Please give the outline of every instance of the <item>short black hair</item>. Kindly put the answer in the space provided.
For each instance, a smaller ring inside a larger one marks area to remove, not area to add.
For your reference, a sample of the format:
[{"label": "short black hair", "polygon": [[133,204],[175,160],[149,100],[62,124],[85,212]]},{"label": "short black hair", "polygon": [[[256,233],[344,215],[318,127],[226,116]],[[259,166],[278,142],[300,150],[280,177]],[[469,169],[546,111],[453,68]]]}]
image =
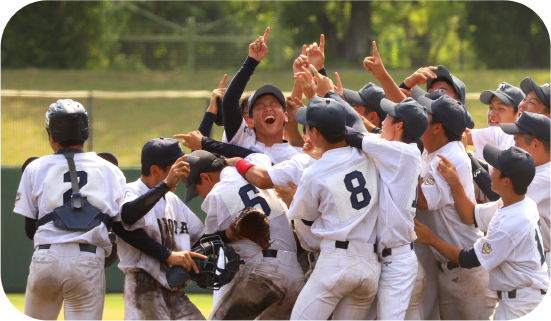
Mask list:
[{"label": "short black hair", "polygon": [[[151,175],[150,167],[154,165],[152,165],[142,164],[141,171],[141,175],[145,177],[147,177]],[[156,165],[164,172],[171,165]]]},{"label": "short black hair", "polygon": [[[408,143],[414,143],[418,141],[407,131],[404,124],[403,130],[404,128],[401,139],[404,143],[410,144]],[[395,124],[399,122],[403,122],[400,118],[395,116],[393,119],[392,124]]]},{"label": "short black hair", "polygon": [[[63,142],[56,142],[58,143],[63,147],[68,147],[78,145],[83,146],[85,142],[84,140],[78,139],[70,139]],[[49,138],[51,135],[50,129],[46,128],[47,133]]]},{"label": "short black hair", "polygon": [[524,139],[526,144],[530,144],[534,139],[536,139],[542,143],[543,147],[545,152],[548,153],[550,152],[550,142],[549,140],[545,140],[535,135],[529,134],[522,134],[523,138]]},{"label": "short black hair", "polygon": [[[458,136],[456,135],[444,126],[442,125],[444,132],[446,136],[449,140],[450,142],[455,141],[459,141],[461,140],[461,136]],[[432,114],[432,119],[430,122],[430,124],[434,124],[441,123],[436,116],[437,115]]]},{"label": "short black hair", "polygon": [[[217,172],[221,172],[227,165],[228,167],[226,159],[217,154],[213,154],[218,157],[210,164],[208,165],[202,173]],[[197,185],[201,185],[202,183],[202,179],[200,175],[196,177],[195,184]]]},{"label": "short black hair", "polygon": [[[520,187],[518,186],[513,183],[513,189],[514,193],[518,194],[519,195],[524,195],[527,193],[528,187]],[[508,176],[502,171],[500,171],[500,178],[508,178]]]},{"label": "short black hair", "polygon": [[[343,129],[341,132],[337,133],[325,133],[322,131],[318,129],[320,132],[323,138],[330,143],[338,143],[344,141],[346,138],[346,129]],[[317,127],[311,126],[310,126],[312,129]]]}]

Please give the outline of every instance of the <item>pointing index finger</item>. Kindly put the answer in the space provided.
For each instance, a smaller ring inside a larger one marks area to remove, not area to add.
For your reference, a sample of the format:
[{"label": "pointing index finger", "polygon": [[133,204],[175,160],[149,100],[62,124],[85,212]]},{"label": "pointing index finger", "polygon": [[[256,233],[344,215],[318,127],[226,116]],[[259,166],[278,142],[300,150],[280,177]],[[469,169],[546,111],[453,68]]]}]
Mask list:
[{"label": "pointing index finger", "polygon": [[224,88],[225,83],[227,78],[227,74],[225,74],[223,78],[219,84],[219,87],[217,88],[221,89]]},{"label": "pointing index finger", "polygon": [[340,88],[342,87],[342,84],[339,76],[337,72],[335,72],[335,76],[337,84],[337,87]]},{"label": "pointing index finger", "polygon": [[265,44],[267,42],[270,30],[270,27],[267,27],[263,37],[264,39]]},{"label": "pointing index finger", "polygon": [[373,53],[375,57],[380,57],[376,44],[375,40],[374,42],[373,40]]},{"label": "pointing index finger", "polygon": [[324,51],[325,42],[325,38],[323,33],[322,35],[321,33],[320,40],[319,50]]}]

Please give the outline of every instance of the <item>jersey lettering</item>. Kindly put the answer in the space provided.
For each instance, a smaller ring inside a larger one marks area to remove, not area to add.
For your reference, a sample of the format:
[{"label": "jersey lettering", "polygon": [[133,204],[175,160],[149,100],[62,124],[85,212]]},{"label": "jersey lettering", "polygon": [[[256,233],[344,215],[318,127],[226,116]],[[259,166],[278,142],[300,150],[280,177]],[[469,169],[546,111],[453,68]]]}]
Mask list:
[{"label": "jersey lettering", "polygon": [[357,170],[350,173],[345,176],[344,181],[346,188],[351,194],[350,199],[353,209],[359,210],[369,205],[371,198],[369,191],[365,187],[366,181],[363,175],[360,171]]},{"label": "jersey lettering", "polygon": [[[79,190],[81,189],[87,184],[88,180],[88,174],[84,171],[77,171],[78,182]],[[63,194],[63,204],[65,204],[70,201],[72,193],[72,188],[68,190]],[[64,182],[71,182],[70,173],[68,170],[64,175]]]},{"label": "jersey lettering", "polygon": [[254,185],[248,184],[240,188],[239,194],[243,203],[246,207],[255,207],[256,205],[260,205],[266,216],[270,216],[271,210],[266,200],[262,196],[257,196],[251,199],[248,194],[251,190],[254,194],[259,194],[260,192]]}]

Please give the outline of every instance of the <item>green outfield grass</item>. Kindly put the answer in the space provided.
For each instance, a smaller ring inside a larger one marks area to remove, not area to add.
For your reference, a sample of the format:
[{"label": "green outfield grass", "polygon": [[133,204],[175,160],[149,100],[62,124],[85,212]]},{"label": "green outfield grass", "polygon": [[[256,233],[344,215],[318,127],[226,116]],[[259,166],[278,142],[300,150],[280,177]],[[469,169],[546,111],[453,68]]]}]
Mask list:
[{"label": "green outfield grass", "polygon": [[[156,137],[170,137],[175,134],[184,133],[197,129],[208,103],[206,99],[148,99],[112,100],[94,99],[91,125],[93,137],[93,149],[98,152],[107,151],[116,155],[121,167],[139,166],[141,149],[146,140]],[[216,87],[225,72],[229,75],[227,85],[238,69],[234,68],[217,71],[179,72],[146,72],[140,73],[109,71],[47,70],[30,69],[20,70],[2,70],[1,85],[3,89],[38,90],[99,90],[122,91],[165,90],[211,90]],[[44,115],[47,108],[56,99],[50,98],[33,98],[17,99],[3,97],[2,101],[1,134],[2,153],[1,160],[2,166],[20,166],[29,156],[40,156],[51,153],[44,128]],[[467,85],[467,92],[478,93],[488,89],[493,90],[503,81],[519,86],[521,79],[530,75],[539,85],[549,81],[550,77],[549,70],[486,70],[454,72]],[[291,91],[293,80],[291,71],[278,71],[258,70],[250,80],[248,88],[254,89],[265,83],[271,83],[279,87],[284,91]],[[367,82],[379,83],[369,73],[362,69],[354,70],[335,70],[329,67],[328,74],[334,79],[333,72],[338,71],[345,88],[358,90]],[[473,116],[477,128],[485,127],[487,107],[474,98],[466,102],[466,106]],[[390,73],[398,84],[414,71],[413,70],[391,70]],[[212,136],[216,139],[221,139],[222,129],[215,126]],[[81,101],[85,107],[89,109],[88,101]]]},{"label": "green outfield grass", "polygon": [[[106,294],[103,318],[105,320],[124,320],[124,309],[123,296],[122,292],[117,294]],[[212,308],[212,294],[189,294],[190,299],[200,310],[206,319],[210,315]],[[7,296],[10,301],[19,311],[24,312],[24,294],[7,294]],[[64,320],[63,309],[62,310],[58,320]]]}]

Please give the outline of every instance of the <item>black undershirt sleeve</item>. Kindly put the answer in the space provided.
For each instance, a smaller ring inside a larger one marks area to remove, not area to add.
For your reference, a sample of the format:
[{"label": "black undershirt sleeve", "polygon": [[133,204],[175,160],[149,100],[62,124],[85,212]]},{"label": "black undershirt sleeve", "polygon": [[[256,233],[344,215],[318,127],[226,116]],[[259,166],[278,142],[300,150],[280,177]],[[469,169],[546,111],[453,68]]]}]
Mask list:
[{"label": "black undershirt sleeve", "polygon": [[222,102],[222,107],[224,127],[228,143],[232,140],[242,124],[243,118],[239,102],[250,78],[259,62],[248,56],[240,69],[234,77],[228,86]]},{"label": "black undershirt sleeve", "polygon": [[121,217],[122,221],[126,224],[131,225],[135,223],[141,218],[149,212],[155,205],[170,189],[163,180],[162,182],[157,185],[144,194],[140,196],[134,200],[124,204],[121,211]]},{"label": "black undershirt sleeve", "polygon": [[346,134],[346,142],[352,147],[353,147],[357,148],[361,150],[362,148],[364,135],[352,128],[347,126],[346,129],[347,133]]},{"label": "black undershirt sleeve", "polygon": [[325,67],[322,67],[322,69],[318,70],[318,73],[322,74],[323,76],[327,77],[327,73]]},{"label": "black undershirt sleeve", "polygon": [[219,142],[209,137],[202,137],[202,149],[212,153],[216,153],[228,158],[235,157],[239,157],[244,158],[253,153],[255,153],[251,150],[246,148],[231,144]]},{"label": "black undershirt sleeve", "polygon": [[376,127],[372,129],[371,133],[376,134],[380,134],[382,133],[382,129],[378,127]]},{"label": "black undershirt sleeve", "polygon": [[[216,119],[217,115],[213,113],[209,112],[205,112],[205,114],[198,128],[198,129],[201,133],[203,136],[210,137],[212,127]],[[220,105],[219,108],[221,107]]]},{"label": "black undershirt sleeve", "polygon": [[468,250],[462,249],[459,255],[459,263],[460,267],[464,268],[469,269],[480,266],[481,265],[475,252],[474,248],[472,248]]},{"label": "black undershirt sleeve", "polygon": [[37,221],[38,220],[27,217],[25,217],[25,231],[28,238],[32,241],[37,230],[36,223]]},{"label": "black undershirt sleeve", "polygon": [[497,201],[500,197],[500,195],[491,190],[491,180],[490,173],[482,165],[479,160],[476,159],[472,153],[467,153],[471,161],[472,167],[472,171],[473,179],[482,192],[487,196],[490,201]]},{"label": "black undershirt sleeve", "polygon": [[139,250],[153,257],[163,263],[167,260],[172,253],[172,251],[168,249],[164,246],[152,238],[142,229],[137,229],[133,231],[128,231],[123,227],[121,222],[114,222],[112,228],[116,235],[125,241],[125,242]]}]

